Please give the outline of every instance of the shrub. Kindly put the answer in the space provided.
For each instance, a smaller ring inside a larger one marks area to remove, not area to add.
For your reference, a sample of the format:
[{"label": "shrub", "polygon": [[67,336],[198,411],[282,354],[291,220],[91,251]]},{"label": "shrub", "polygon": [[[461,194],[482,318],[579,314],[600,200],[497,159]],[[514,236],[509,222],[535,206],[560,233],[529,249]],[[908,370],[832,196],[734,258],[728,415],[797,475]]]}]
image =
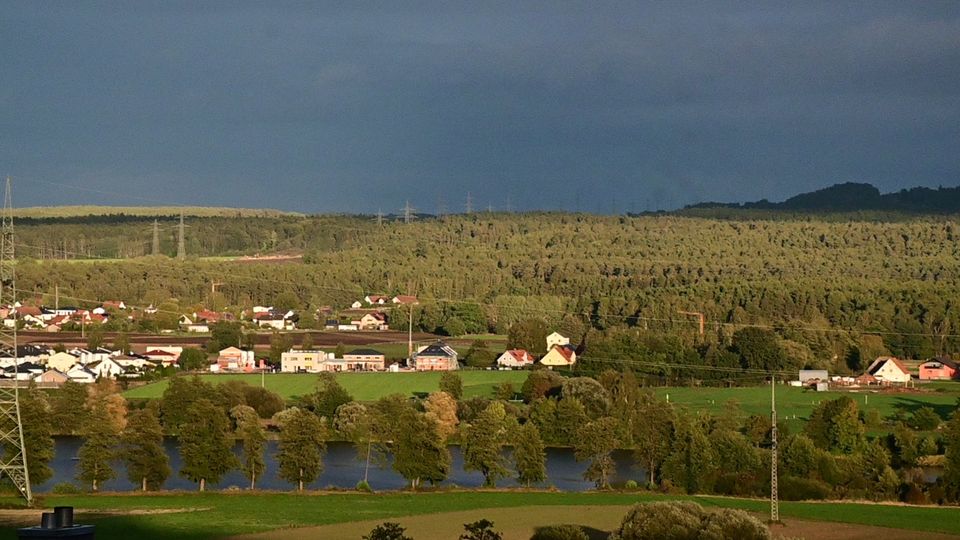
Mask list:
[{"label": "shrub", "polygon": [[818,480],[807,478],[799,478],[791,476],[784,476],[779,479],[779,497],[784,500],[790,501],[811,500],[824,500],[829,498],[832,494],[832,488],[827,484]]},{"label": "shrub", "polygon": [[82,494],[83,490],[74,484],[70,482],[63,482],[57,484],[53,486],[51,492],[54,494],[67,494],[71,495]]},{"label": "shrub", "polygon": [[914,412],[909,422],[911,426],[918,430],[924,431],[937,429],[942,421],[939,415],[930,407],[922,407]]},{"label": "shrub", "polygon": [[580,526],[567,524],[553,525],[537,528],[530,540],[589,540],[589,537]]},{"label": "shrub", "polygon": [[361,479],[356,485],[356,490],[361,492],[372,493],[373,491],[371,487],[367,481]]},{"label": "shrub", "polygon": [[610,536],[610,540],[721,540],[735,538],[745,540],[767,540],[771,538],[769,531],[763,523],[741,510],[725,509],[714,511],[706,511],[700,506],[691,502],[660,502],[635,505],[623,519],[619,528]]},{"label": "shrub", "polygon": [[405,535],[405,528],[394,522],[385,522],[375,527],[369,534],[362,537],[363,540],[412,540],[412,538]]},{"label": "shrub", "polygon": [[921,505],[930,503],[926,493],[923,491],[922,487],[914,483],[911,483],[903,486],[902,501],[909,504],[916,504]]},{"label": "shrub", "polygon": [[494,530],[492,521],[485,519],[481,519],[475,522],[464,524],[464,528],[466,532],[459,537],[460,540],[502,540],[502,535]]},{"label": "shrub", "polygon": [[635,490],[638,488],[638,484],[635,480],[631,479],[625,482],[624,487],[625,489],[630,490]]}]

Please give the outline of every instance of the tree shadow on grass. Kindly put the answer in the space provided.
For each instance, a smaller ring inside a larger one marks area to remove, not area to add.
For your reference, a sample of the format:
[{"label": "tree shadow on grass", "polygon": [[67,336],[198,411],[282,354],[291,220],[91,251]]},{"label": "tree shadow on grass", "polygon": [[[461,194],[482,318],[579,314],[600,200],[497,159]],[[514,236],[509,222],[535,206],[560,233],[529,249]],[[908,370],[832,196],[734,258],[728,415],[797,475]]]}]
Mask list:
[{"label": "tree shadow on grass", "polygon": [[956,408],[956,403],[939,404],[904,396],[905,397],[898,397],[894,400],[893,405],[896,410],[909,414],[913,413],[923,407],[928,407],[932,409],[944,420],[948,419]]},{"label": "tree shadow on grass", "polygon": [[590,540],[606,540],[609,538],[610,532],[597,529],[591,527],[581,526],[581,529],[586,533]]}]

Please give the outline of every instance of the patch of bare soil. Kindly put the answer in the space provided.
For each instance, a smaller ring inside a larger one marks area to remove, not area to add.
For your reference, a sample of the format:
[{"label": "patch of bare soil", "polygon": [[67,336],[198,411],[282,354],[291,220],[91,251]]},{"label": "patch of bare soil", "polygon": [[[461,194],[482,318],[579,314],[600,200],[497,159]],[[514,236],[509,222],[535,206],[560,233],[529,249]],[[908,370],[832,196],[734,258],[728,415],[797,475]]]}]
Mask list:
[{"label": "patch of bare soil", "polygon": [[[534,506],[530,507],[486,509],[362,521],[323,526],[294,528],[240,536],[235,540],[253,540],[359,539],[377,525],[385,521],[394,521],[406,528],[406,534],[418,540],[448,540],[459,537],[463,530],[463,524],[485,518],[494,522],[496,530],[501,532],[504,540],[528,540],[536,527],[553,524],[570,523],[583,526],[592,540],[606,539],[608,534],[618,526],[630,506]],[[789,520],[783,525],[770,528],[774,538],[821,540],[944,540],[959,538],[951,535],[847,524],[793,520]]]}]

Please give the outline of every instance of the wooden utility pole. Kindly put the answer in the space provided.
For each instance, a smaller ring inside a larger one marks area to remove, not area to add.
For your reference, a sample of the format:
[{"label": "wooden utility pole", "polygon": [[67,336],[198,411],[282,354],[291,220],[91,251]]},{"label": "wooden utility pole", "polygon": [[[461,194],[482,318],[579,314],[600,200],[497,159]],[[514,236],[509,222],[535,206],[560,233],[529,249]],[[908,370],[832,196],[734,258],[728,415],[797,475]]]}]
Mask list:
[{"label": "wooden utility pole", "polygon": [[700,312],[687,311],[679,310],[678,313],[686,315],[689,315],[698,317],[698,321],[699,335],[701,339],[705,336],[705,317],[704,313]]}]

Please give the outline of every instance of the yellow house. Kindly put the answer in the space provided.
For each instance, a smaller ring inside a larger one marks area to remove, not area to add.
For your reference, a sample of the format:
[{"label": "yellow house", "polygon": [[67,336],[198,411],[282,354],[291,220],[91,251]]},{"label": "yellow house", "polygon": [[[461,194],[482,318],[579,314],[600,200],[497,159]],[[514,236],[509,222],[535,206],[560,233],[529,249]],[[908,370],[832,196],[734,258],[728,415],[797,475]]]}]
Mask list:
[{"label": "yellow house", "polygon": [[565,367],[572,366],[576,361],[576,353],[574,349],[568,345],[554,345],[540,361],[542,365],[550,367]]}]

